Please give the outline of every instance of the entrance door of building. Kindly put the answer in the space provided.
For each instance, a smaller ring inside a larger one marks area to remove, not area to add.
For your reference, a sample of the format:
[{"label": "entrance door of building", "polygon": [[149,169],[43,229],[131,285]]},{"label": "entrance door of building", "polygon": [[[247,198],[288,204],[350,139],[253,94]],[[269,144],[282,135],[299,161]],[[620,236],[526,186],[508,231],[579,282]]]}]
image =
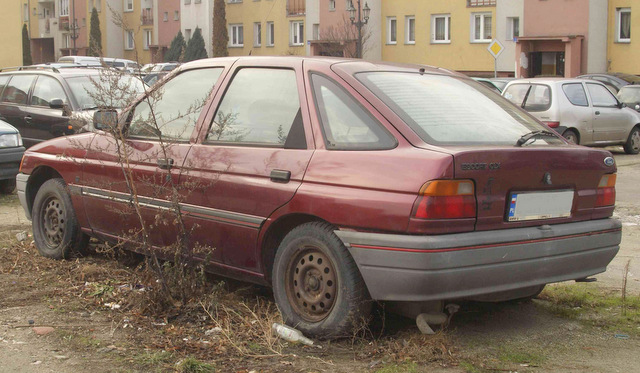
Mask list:
[{"label": "entrance door of building", "polygon": [[565,56],[564,52],[530,52],[530,67],[529,76],[533,77],[540,76],[564,76],[565,68]]}]

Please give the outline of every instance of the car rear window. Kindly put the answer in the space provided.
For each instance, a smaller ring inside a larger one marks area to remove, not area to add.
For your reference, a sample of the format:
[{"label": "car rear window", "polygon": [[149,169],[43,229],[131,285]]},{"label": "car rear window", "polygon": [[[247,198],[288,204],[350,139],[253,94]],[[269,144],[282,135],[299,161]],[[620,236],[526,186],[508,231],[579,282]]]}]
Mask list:
[{"label": "car rear window", "polygon": [[534,112],[545,111],[549,109],[551,105],[551,91],[548,85],[540,84],[517,83],[519,84],[513,84],[505,89],[503,96],[515,104],[530,112]]},{"label": "car rear window", "polygon": [[[439,75],[396,72],[368,72],[355,75],[359,80],[388,106],[427,143],[441,145],[513,145],[523,135],[533,131],[547,129],[543,125],[499,96],[470,79]],[[536,139],[536,144],[562,143],[560,139],[553,138]]]}]

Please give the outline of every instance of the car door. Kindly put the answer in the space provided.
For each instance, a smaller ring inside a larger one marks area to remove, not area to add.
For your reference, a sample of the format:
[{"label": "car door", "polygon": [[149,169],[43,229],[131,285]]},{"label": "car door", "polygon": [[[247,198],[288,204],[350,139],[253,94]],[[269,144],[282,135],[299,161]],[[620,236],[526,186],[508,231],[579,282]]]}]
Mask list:
[{"label": "car door", "polygon": [[619,106],[616,98],[607,88],[600,84],[592,83],[585,83],[591,99],[593,114],[593,137],[595,142],[600,142],[623,141],[627,135],[627,117]]},{"label": "car door", "polygon": [[66,105],[70,105],[69,98],[58,80],[52,77],[44,75],[39,75],[37,79],[29,100],[29,104],[23,108],[24,112],[25,128],[25,136],[34,143],[43,141],[70,133],[68,111],[66,112],[62,109],[53,109],[49,106],[52,99],[61,99]]},{"label": "car door", "polygon": [[29,94],[31,88],[35,80],[36,76],[31,74],[14,74],[11,78],[4,89],[0,103],[2,115],[5,119],[5,121],[17,128],[23,139],[24,144],[27,148],[38,142],[34,137],[30,125],[25,122],[26,114],[24,110],[28,102]]},{"label": "car door", "polygon": [[210,249],[221,253],[225,268],[236,268],[256,274],[262,273],[260,253],[257,241],[261,226],[277,208],[287,203],[294,195],[300,185],[313,151],[308,110],[304,93],[301,61],[275,61],[268,67],[258,62],[245,61],[234,69],[224,82],[226,88],[224,93],[220,92],[214,103],[215,110],[211,110],[204,122],[200,135],[200,143],[194,146],[185,165],[188,183],[202,186],[184,197],[189,206],[193,206],[191,225],[197,227],[193,232],[194,240],[208,245]]},{"label": "car door", "polygon": [[[87,153],[83,170],[83,184],[82,193],[87,216],[92,230],[110,237],[141,241],[145,230],[150,242],[154,247],[166,247],[175,243],[178,235],[175,219],[175,203],[179,202],[175,196],[183,164],[191,147],[195,127],[224,68],[217,66],[183,71],[165,84],[153,90],[130,110],[121,121],[125,130],[122,141],[116,141],[112,134],[98,134]],[[130,174],[129,179],[123,174]],[[135,210],[139,207],[140,214]]]}]

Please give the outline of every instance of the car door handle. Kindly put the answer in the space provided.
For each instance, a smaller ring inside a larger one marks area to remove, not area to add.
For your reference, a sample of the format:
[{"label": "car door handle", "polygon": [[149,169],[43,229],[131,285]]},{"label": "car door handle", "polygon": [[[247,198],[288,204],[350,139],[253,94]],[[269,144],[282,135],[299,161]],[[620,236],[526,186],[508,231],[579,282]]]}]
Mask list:
[{"label": "car door handle", "polygon": [[160,169],[164,169],[168,170],[171,169],[174,163],[174,159],[170,158],[165,158],[167,159],[159,159],[157,160],[157,164]]},{"label": "car door handle", "polygon": [[281,182],[286,183],[290,181],[291,173],[290,171],[284,170],[272,170],[270,174],[270,177],[271,181],[276,182]]},{"label": "car door handle", "polygon": [[24,119],[25,123],[30,124],[32,120],[32,116],[28,115],[24,117]]},{"label": "car door handle", "polygon": [[600,115],[600,111],[595,111],[595,115]]}]

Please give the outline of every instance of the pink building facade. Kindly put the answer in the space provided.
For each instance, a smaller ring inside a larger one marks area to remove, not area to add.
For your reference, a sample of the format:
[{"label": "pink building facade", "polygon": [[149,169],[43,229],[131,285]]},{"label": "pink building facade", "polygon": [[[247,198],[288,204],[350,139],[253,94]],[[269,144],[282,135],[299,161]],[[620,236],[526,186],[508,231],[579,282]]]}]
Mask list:
[{"label": "pink building facade", "polygon": [[554,76],[574,77],[584,73],[605,71],[606,67],[607,2],[594,0],[556,0],[552,1],[530,0],[524,0],[524,14],[526,18],[523,31],[516,44],[516,61],[518,68],[517,77]]},{"label": "pink building facade", "polygon": [[155,8],[157,11],[155,15],[154,30],[154,34],[157,36],[156,43],[149,46],[152,56],[152,62],[163,62],[165,54],[168,50],[172,41],[180,30],[181,26],[180,1],[172,0],[157,0]]}]

